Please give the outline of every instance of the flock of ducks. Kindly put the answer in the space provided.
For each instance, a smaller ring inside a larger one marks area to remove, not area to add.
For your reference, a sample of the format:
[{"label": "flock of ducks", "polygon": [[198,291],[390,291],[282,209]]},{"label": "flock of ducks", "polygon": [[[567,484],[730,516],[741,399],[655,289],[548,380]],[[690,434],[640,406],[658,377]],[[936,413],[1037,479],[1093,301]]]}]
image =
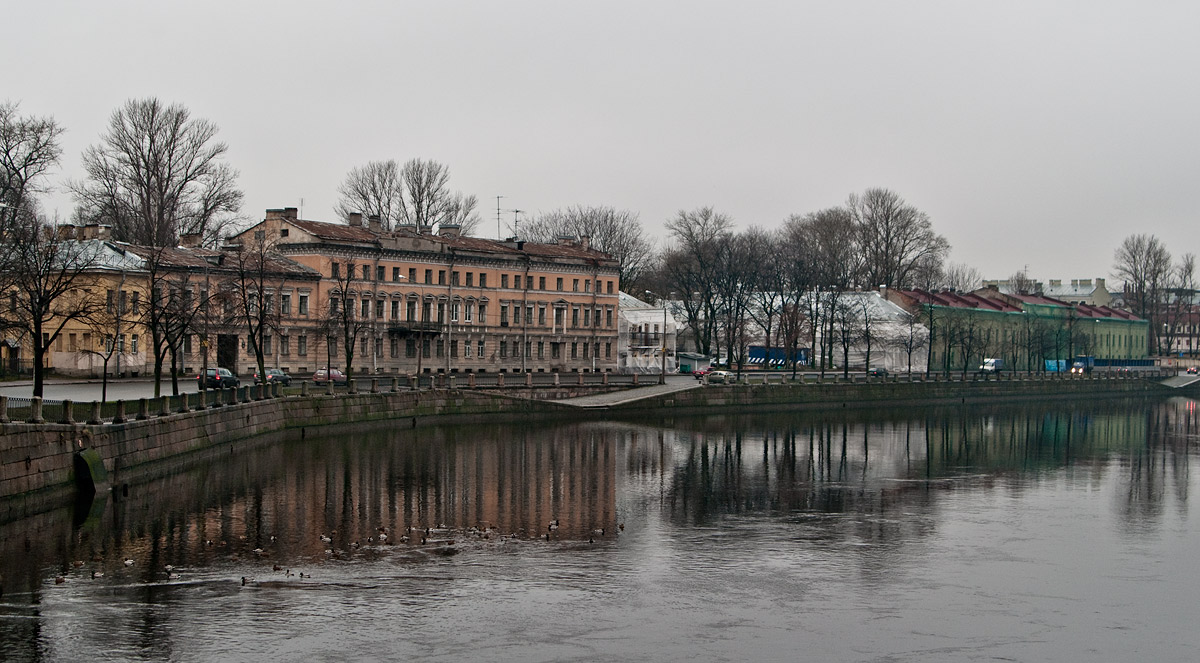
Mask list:
[{"label": "flock of ducks", "polygon": [[[443,524],[423,527],[407,526],[401,535],[395,538],[397,542],[407,544],[434,545],[454,552],[455,538],[440,538],[452,531]],[[473,539],[488,540],[495,539],[501,544],[523,538],[516,532],[502,534],[498,529],[488,526],[482,527],[472,526],[464,532]],[[389,542],[389,528],[380,525],[373,534],[365,539],[367,546],[384,545]],[[304,572],[294,573],[291,569],[274,564],[271,571],[283,574],[285,578],[311,579],[312,575]],[[330,546],[324,550],[325,554],[336,558],[340,553],[331,548],[337,531],[319,534],[319,541]],[[560,528],[560,521],[556,518],[547,524],[546,531],[536,538],[549,541]],[[182,577],[171,564],[163,566],[163,572],[167,580],[178,580]],[[590,530],[588,544],[594,544],[597,537],[604,537],[608,530],[602,527]],[[228,545],[227,541],[204,540],[205,547],[224,547]],[[269,552],[260,547],[251,550],[255,556],[261,558],[269,557]],[[257,584],[253,577],[241,576],[241,586]],[[357,539],[347,544],[350,550],[359,550],[364,546]],[[104,578],[104,571],[94,569],[89,572],[92,579]],[[125,558],[122,564],[128,568],[137,564],[133,558]],[[66,583],[65,575],[59,575],[55,577],[55,584]],[[71,564],[76,569],[83,567],[86,563],[79,559]],[[618,523],[616,535],[624,531],[625,523]],[[97,562],[104,560],[97,554],[92,561]],[[269,542],[274,543],[277,537],[269,536]]]}]

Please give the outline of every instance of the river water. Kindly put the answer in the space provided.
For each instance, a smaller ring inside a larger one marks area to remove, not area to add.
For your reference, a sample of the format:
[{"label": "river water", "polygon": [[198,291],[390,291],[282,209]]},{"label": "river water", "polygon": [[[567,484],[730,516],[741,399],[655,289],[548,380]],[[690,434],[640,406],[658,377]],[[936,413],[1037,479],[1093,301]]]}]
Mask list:
[{"label": "river water", "polygon": [[158,660],[209,661],[385,660],[628,661],[1181,661],[1197,659],[1200,527],[1188,509],[1198,431],[1195,400],[1065,403],[709,417],[654,421],[577,422],[400,429],[388,426],[317,431],[226,452],[74,507],[0,525],[0,661]]}]

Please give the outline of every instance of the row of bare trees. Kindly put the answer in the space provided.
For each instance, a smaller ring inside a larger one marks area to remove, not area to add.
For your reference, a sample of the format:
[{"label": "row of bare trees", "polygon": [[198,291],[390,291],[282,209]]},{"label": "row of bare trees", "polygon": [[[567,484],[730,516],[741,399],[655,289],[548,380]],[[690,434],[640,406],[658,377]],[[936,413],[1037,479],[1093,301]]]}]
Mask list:
[{"label": "row of bare trees", "polygon": [[1123,293],[1126,307],[1132,312],[1150,323],[1149,351],[1153,354],[1165,354],[1171,351],[1182,328],[1195,325],[1193,317],[1197,289],[1195,255],[1187,252],[1175,263],[1164,242],[1152,234],[1137,234],[1127,237],[1115,251],[1113,273],[1123,281]]},{"label": "row of bare trees", "polygon": [[851,345],[863,341],[868,348],[875,344],[871,318],[842,301],[848,291],[863,287],[936,288],[945,283],[944,259],[950,247],[944,238],[934,233],[928,217],[888,189],[872,189],[849,197],[846,205],[788,218],[780,229],[770,230],[754,227],[738,233],[731,218],[708,207],[682,211],[667,223],[671,242],[649,280],[658,292],[675,292],[700,353],[727,357],[732,366],[745,362],[752,329],[761,329],[768,347],[785,347],[793,363],[801,346],[807,345],[817,353],[813,361],[823,369],[834,364],[836,344],[840,343],[844,366]]}]

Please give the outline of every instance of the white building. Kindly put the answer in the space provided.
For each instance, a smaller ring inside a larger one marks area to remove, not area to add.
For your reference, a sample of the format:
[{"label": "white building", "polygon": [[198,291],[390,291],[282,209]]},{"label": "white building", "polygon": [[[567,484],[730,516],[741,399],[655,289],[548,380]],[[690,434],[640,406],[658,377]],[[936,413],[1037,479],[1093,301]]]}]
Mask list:
[{"label": "white building", "polygon": [[664,362],[663,351],[665,347],[665,367],[668,374],[677,372],[678,366],[676,354],[677,324],[665,305],[654,306],[622,292],[619,296],[618,315],[618,372],[657,374],[662,372]]}]

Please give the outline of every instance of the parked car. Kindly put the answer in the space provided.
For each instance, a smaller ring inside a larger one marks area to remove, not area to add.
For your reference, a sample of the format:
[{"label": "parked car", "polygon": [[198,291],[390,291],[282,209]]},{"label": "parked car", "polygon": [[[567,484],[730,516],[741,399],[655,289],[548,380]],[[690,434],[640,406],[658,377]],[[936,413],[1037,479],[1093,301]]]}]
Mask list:
[{"label": "parked car", "polygon": [[711,367],[705,367],[694,370],[692,373],[697,380],[702,380],[705,375],[711,372]]},{"label": "parked car", "polygon": [[208,388],[234,388],[240,386],[240,381],[238,377],[232,373],[229,369],[219,367],[217,368],[208,368],[204,374],[196,376],[199,389]]},{"label": "parked car", "polygon": [[322,368],[317,370],[312,377],[313,384],[325,384],[331,380],[335,386],[343,386],[347,384],[347,378],[345,374],[338,369],[326,369]]},{"label": "parked car", "polygon": [[886,368],[880,367],[873,367],[869,369],[868,374],[871,377],[887,377],[889,374]]},{"label": "parked car", "polygon": [[729,382],[734,379],[734,375],[732,372],[724,370],[711,370],[706,373],[709,382]]},{"label": "parked car", "polygon": [[1198,369],[1196,366],[1192,366],[1187,368],[1186,373],[1191,374],[1196,374],[1198,373]]},{"label": "parked car", "polygon": [[[281,369],[275,368],[269,368],[265,370],[265,383],[279,383],[285,386],[290,386],[291,376]],[[261,382],[257,371],[252,378],[256,383]]]}]

